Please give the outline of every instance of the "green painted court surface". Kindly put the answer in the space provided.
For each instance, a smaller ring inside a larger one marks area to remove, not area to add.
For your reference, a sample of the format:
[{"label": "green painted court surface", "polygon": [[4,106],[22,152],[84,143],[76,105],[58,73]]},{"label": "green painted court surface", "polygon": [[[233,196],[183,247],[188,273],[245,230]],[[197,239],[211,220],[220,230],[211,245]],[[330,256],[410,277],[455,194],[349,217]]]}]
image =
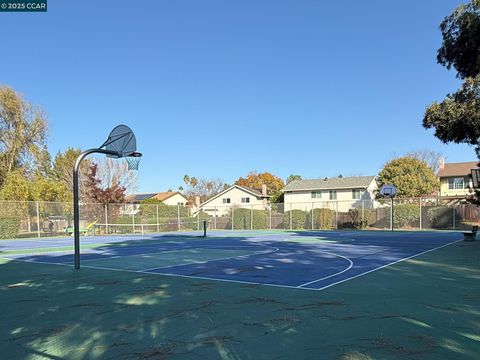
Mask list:
[{"label": "green painted court surface", "polygon": [[[88,268],[75,272],[70,267],[3,260],[0,264],[0,340],[3,359],[344,359],[479,359],[480,350],[480,242],[459,242],[320,291],[315,291],[164,276],[113,270],[116,266],[135,269],[136,264],[151,261],[158,267],[158,254],[136,259],[134,255],[124,258],[102,260],[102,265],[109,261],[111,270]],[[240,249],[219,251],[203,249],[200,255],[190,250],[182,250],[160,257],[166,266],[181,259],[192,261],[241,254],[249,251]],[[94,264],[95,260],[84,262]]]}]

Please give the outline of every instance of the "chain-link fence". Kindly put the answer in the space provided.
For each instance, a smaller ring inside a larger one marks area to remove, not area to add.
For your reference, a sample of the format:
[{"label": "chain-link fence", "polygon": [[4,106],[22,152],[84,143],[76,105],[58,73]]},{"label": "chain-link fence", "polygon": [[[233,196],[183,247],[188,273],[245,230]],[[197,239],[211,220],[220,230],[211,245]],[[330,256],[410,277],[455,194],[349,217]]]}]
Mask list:
[{"label": "chain-link fence", "polygon": [[[438,198],[414,198],[410,199],[388,199],[372,200],[307,202],[303,203],[245,204],[231,204],[198,209],[182,206],[170,206],[162,204],[80,204],[80,229],[83,234],[105,235],[112,234],[134,234],[157,233],[169,231],[198,231],[203,229],[203,221],[208,221],[209,230],[315,230],[348,229],[383,230],[391,228],[405,230],[455,230],[468,229],[480,219],[480,208],[472,204]],[[0,201],[0,238],[6,239],[13,238],[65,236],[73,234],[73,208],[72,203]]]}]

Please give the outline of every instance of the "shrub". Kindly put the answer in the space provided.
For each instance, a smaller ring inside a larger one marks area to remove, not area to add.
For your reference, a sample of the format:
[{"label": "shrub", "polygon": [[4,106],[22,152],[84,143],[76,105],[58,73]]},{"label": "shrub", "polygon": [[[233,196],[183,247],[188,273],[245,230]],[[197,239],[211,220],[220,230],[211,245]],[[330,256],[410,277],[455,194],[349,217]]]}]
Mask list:
[{"label": "shrub", "polygon": [[[394,206],[394,227],[398,228],[402,228],[408,226],[413,226],[413,223],[419,220],[419,206],[414,204],[400,204]],[[390,217],[390,209],[387,209],[386,214],[386,220],[389,221]]]},{"label": "shrub", "polygon": [[11,216],[1,216],[0,219],[0,239],[11,239],[16,238],[19,232],[20,228],[20,219],[19,217]]},{"label": "shrub", "polygon": [[[437,228],[446,228],[453,227],[453,209],[448,207],[442,207],[433,207],[427,210],[427,217],[430,222],[432,227]],[[458,210],[455,213],[455,217],[457,224],[459,220],[460,220]]]},{"label": "shrub", "polygon": [[285,211],[283,221],[285,230],[286,229],[290,229],[290,223],[292,229],[305,229],[306,222],[307,216],[307,212],[300,210],[291,210],[286,212]]},{"label": "shrub", "polygon": [[313,229],[332,229],[335,216],[335,211],[327,208],[317,208],[309,211],[306,221],[306,227],[311,229],[312,225],[312,215],[313,217]]},{"label": "shrub", "polygon": [[350,209],[348,212],[348,216],[350,217],[350,221],[351,221],[349,225],[354,228],[364,228],[374,223],[375,221],[375,211],[371,209]]},{"label": "shrub", "polygon": [[[246,208],[234,208],[233,221],[234,221],[233,226],[234,229],[242,229],[246,230],[253,229],[266,229],[268,225],[268,212],[263,210],[253,210]],[[253,219],[251,218],[253,213]]]}]

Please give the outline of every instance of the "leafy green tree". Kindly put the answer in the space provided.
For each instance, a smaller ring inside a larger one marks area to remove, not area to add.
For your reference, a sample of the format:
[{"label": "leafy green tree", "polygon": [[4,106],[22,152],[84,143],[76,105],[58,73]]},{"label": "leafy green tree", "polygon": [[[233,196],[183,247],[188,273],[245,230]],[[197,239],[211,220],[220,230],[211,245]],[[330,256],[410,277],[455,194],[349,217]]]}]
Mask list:
[{"label": "leafy green tree", "polygon": [[457,71],[460,78],[474,77],[480,73],[480,58],[479,54],[480,44],[480,0],[472,0],[470,3],[461,5],[455,9],[453,13],[445,18],[440,25],[440,29],[442,33],[443,43],[437,54],[437,62],[441,64],[449,69],[453,66]]},{"label": "leafy green tree", "polygon": [[466,143],[476,146],[477,154],[480,155],[480,46],[480,0],[473,0],[469,3],[461,5],[442,21],[440,27],[443,39],[442,45],[438,51],[437,62],[450,69],[452,66],[456,69],[458,78],[465,79],[462,87],[454,93],[450,94],[440,103],[435,102],[428,107],[423,118],[423,126],[428,129],[435,128],[435,136],[444,142]]},{"label": "leafy green tree", "polygon": [[460,143],[466,143],[476,146],[477,153],[480,147],[480,74],[473,78],[467,78],[460,89],[456,92],[452,94],[448,94],[445,100],[439,103],[433,103],[427,109],[423,121],[424,128],[435,128],[435,136],[445,143],[451,142]]},{"label": "leafy green tree", "polygon": [[67,190],[65,184],[52,180],[41,178],[37,178],[32,184],[33,189],[31,192],[33,196],[34,200],[50,202],[66,202],[70,200],[70,194]]},{"label": "leafy green tree", "polygon": [[0,191],[0,199],[4,200],[17,201],[29,201],[34,200],[31,183],[24,175],[21,170],[17,170],[11,172],[8,174]]},{"label": "leafy green tree", "polygon": [[296,180],[302,180],[302,177],[299,175],[292,174],[288,176],[286,180],[286,184],[288,184],[293,181]]},{"label": "leafy green tree", "polygon": [[47,133],[47,125],[45,117],[40,109],[34,107],[12,89],[8,87],[0,87],[0,188],[4,183],[9,173],[19,169],[25,172],[31,171],[35,169],[37,161],[41,155],[45,145]]},{"label": "leafy green tree", "polygon": [[393,184],[397,189],[397,197],[416,197],[435,194],[439,188],[439,182],[432,170],[424,161],[407,156],[392,160],[386,164],[379,174],[378,179],[379,186],[386,184]]}]

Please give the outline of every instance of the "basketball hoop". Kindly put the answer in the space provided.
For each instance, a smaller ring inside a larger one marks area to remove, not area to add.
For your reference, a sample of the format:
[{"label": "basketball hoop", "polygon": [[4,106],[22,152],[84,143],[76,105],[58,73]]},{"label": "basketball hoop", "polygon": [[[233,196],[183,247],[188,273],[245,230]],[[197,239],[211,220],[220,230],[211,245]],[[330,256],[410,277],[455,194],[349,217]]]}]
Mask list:
[{"label": "basketball hoop", "polygon": [[125,159],[126,161],[128,166],[128,170],[130,170],[137,171],[139,166],[140,161],[142,156],[142,154],[138,152],[133,152],[126,156]]},{"label": "basketball hoop", "polygon": [[118,125],[113,129],[105,142],[98,148],[93,148],[82,152],[76,159],[73,171],[73,194],[74,226],[74,255],[75,269],[80,269],[80,218],[79,195],[79,170],[81,162],[88,154],[99,153],[104,154],[108,157],[115,158],[125,158],[128,166],[128,170],[138,170],[139,164],[142,154],[136,151],[136,139],[132,130],[127,125]]}]

